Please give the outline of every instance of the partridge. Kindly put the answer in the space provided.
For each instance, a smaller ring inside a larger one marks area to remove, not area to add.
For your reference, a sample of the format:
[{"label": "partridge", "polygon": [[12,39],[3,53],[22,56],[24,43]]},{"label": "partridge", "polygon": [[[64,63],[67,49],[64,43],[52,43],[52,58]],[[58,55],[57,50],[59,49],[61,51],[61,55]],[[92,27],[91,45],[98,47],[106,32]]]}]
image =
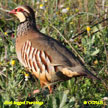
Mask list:
[{"label": "partridge", "polygon": [[72,77],[85,76],[97,79],[97,77],[85,67],[83,63],[70,51],[64,46],[59,42],[51,37],[48,36],[42,33],[37,29],[35,19],[35,14],[32,8],[28,6],[19,6],[8,13],[13,14],[19,19],[20,23],[18,26],[17,31],[16,46],[16,50],[17,56],[21,64],[26,68],[32,71],[33,75],[40,80],[41,87],[47,86],[51,94],[52,91],[52,88],[51,83],[68,80],[72,78]]}]

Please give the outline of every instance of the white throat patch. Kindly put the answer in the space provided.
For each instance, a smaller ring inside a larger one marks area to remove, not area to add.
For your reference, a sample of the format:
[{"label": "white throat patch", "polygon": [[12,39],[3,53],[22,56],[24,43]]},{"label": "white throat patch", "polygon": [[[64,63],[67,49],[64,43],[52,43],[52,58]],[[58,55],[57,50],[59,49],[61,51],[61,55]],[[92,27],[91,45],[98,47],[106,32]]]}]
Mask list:
[{"label": "white throat patch", "polygon": [[26,18],[22,12],[16,12],[16,14],[15,14],[20,21],[20,22],[24,22],[26,19]]}]

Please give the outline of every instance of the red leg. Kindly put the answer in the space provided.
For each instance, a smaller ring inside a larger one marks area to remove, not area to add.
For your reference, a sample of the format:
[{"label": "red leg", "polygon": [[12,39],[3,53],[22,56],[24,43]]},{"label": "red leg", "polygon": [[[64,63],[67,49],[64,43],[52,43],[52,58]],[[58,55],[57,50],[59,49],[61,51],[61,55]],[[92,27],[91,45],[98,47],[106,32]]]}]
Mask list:
[{"label": "red leg", "polygon": [[51,95],[52,93],[52,86],[48,86],[48,88]]}]

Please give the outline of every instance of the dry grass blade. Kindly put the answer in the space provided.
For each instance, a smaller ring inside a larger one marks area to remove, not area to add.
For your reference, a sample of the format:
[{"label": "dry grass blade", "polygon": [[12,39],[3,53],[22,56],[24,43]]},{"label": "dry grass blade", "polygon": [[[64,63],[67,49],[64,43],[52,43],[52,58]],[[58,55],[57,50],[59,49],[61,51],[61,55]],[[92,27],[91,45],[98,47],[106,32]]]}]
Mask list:
[{"label": "dry grass blade", "polygon": [[51,26],[55,29],[64,40],[70,47],[76,56],[79,57],[82,62],[85,63],[84,59],[83,59],[73,47],[70,43],[61,33],[56,27],[51,24],[51,23],[50,21]]}]

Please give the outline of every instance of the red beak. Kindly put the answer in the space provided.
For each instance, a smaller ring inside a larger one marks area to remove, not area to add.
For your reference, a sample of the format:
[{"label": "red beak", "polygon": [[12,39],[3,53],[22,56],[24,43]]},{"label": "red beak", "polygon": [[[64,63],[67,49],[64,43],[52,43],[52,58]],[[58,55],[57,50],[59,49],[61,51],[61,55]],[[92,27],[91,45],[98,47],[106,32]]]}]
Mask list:
[{"label": "red beak", "polygon": [[12,11],[8,12],[10,14],[16,14],[16,12],[14,8]]}]

